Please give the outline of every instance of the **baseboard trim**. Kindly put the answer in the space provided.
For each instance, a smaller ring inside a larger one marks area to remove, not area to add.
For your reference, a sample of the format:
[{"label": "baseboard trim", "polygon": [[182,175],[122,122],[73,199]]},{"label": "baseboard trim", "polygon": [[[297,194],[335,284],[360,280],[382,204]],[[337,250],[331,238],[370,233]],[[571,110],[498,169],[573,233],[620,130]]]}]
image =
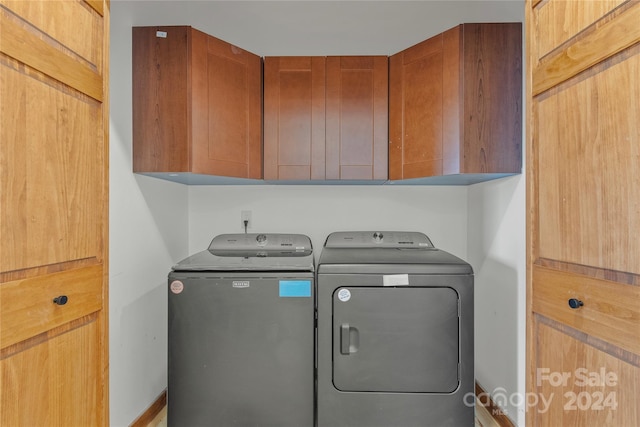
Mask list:
[{"label": "baseboard trim", "polygon": [[485,391],[480,384],[476,381],[475,385],[476,405],[481,405],[485,407],[489,414],[500,427],[516,427],[508,416],[504,414],[503,409],[496,405],[494,401],[491,399],[490,394]]},{"label": "baseboard trim", "polygon": [[[490,397],[487,399],[488,394],[477,381],[475,384],[475,394],[477,399],[477,403],[485,407],[493,419],[502,427],[515,427],[512,421],[504,414],[502,409],[498,406],[495,403]],[[151,423],[166,405],[167,399],[167,392],[165,389],[157,398],[129,427],[147,427],[149,423]]]},{"label": "baseboard trim", "polygon": [[156,417],[162,410],[166,406],[167,400],[167,393],[166,388],[157,398],[136,420],[131,423],[129,427],[147,427]]}]

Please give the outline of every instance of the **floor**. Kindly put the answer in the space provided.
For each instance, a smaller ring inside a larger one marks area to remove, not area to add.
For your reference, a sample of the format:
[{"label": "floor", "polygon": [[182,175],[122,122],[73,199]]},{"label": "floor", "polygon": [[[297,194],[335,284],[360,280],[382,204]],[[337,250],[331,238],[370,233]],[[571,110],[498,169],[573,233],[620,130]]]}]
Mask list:
[{"label": "floor", "polygon": [[[476,406],[476,416],[475,427],[500,427],[498,423],[494,420],[486,409],[481,405]],[[167,407],[165,406],[155,419],[147,427],[167,427]]]}]

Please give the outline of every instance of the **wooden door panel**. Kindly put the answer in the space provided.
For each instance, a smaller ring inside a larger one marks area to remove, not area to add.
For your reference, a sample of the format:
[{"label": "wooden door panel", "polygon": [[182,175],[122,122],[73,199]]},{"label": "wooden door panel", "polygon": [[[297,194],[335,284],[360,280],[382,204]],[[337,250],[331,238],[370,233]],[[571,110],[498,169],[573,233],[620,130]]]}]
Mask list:
[{"label": "wooden door panel", "polygon": [[556,48],[574,37],[592,23],[605,15],[627,0],[599,0],[597,1],[553,1],[541,2],[534,10],[536,20],[539,24],[533,31],[532,36],[536,38],[537,50],[533,52],[534,58],[540,59]]},{"label": "wooden door panel", "polygon": [[438,35],[391,57],[390,78],[391,82],[390,99],[391,120],[389,126],[390,140],[389,157],[397,160],[390,162],[390,179],[406,179],[427,176],[441,175],[443,150],[442,144],[443,96],[443,56],[442,35]]},{"label": "wooden door panel", "polygon": [[[0,425],[108,426],[108,394],[107,275],[106,268],[108,229],[108,79],[109,5],[98,1],[21,2],[0,0],[0,236]],[[53,299],[64,294],[69,298],[65,305],[55,305]]]},{"label": "wooden door panel", "polygon": [[610,348],[585,343],[585,337],[577,331],[547,321],[543,318],[536,317],[535,326],[535,334],[537,338],[536,366],[540,367],[535,371],[535,395],[539,402],[537,406],[528,409],[530,418],[535,421],[531,424],[542,426],[640,426],[640,407],[637,403],[637,397],[640,392],[640,361],[636,354],[609,354]]},{"label": "wooden door panel", "polygon": [[192,155],[193,172],[197,173],[249,178],[262,178],[262,66],[260,57],[223,41],[192,29],[192,37],[194,45],[191,57],[192,63],[192,106],[191,113],[193,118],[192,147]]},{"label": "wooden door panel", "polygon": [[13,348],[4,349],[0,355],[0,371],[2,386],[2,409],[0,413],[0,424],[4,426],[94,426],[105,425],[104,412],[100,410],[106,390],[102,379],[100,329],[95,315],[83,319],[70,330],[26,348],[20,348],[16,354]]},{"label": "wooden door panel", "polygon": [[265,86],[264,91],[264,178],[273,180],[282,179],[307,180],[312,179],[325,179],[325,57],[267,57],[264,61]]},{"label": "wooden door panel", "polygon": [[[3,283],[0,290],[0,349],[13,345],[82,317],[98,311],[102,308],[102,281],[104,272],[101,265],[92,266]],[[55,304],[53,300],[61,296],[67,297],[67,302],[62,305]]]},{"label": "wooden door panel", "polygon": [[[84,1],[43,1],[3,0],[2,4],[14,14],[23,18],[43,34],[54,36],[56,41],[66,48],[68,54],[72,55],[74,59],[85,63],[99,74],[103,73],[103,30],[101,14]],[[74,17],[73,25],[67,25],[69,17]]]},{"label": "wooden door panel", "polygon": [[[68,88],[35,71],[27,69],[5,57],[2,61],[3,76],[0,89],[4,96],[12,100],[12,108],[3,109],[3,120],[13,126],[0,126],[0,133],[3,143],[0,149],[3,157],[2,180],[1,247],[0,271],[6,272],[89,258],[102,259],[102,197],[104,157],[101,103]],[[39,100],[45,108],[33,108],[33,100]]]},{"label": "wooden door panel", "polygon": [[[522,169],[522,103],[521,99],[522,87],[522,27],[520,23],[495,23],[491,24],[466,24],[462,26],[464,47],[463,60],[463,81],[461,85],[464,89],[463,114],[456,117],[464,131],[461,173],[473,174],[497,172],[504,173],[520,173]],[[444,145],[459,144],[459,140],[449,141],[445,140]]]},{"label": "wooden door panel", "polygon": [[[534,266],[533,271],[533,291],[536,296],[532,303],[533,311],[570,327],[634,353],[640,354],[640,287],[611,281],[596,279],[583,275]],[[583,302],[584,306],[577,309],[570,308],[568,301],[571,297]]]},{"label": "wooden door panel", "polygon": [[326,179],[387,179],[388,101],[388,57],[355,57],[327,57],[326,68],[327,72],[326,105]]},{"label": "wooden door panel", "polygon": [[[636,274],[640,274],[640,239],[636,238],[640,226],[640,126],[635,118],[640,116],[639,98],[627,96],[628,93],[640,93],[640,84],[636,76],[640,75],[640,48],[634,48],[632,56],[621,62],[613,60],[589,71],[587,75],[537,98],[535,107],[538,112],[538,163],[545,171],[539,175],[539,257],[571,263]],[[556,120],[558,113],[563,121]]]},{"label": "wooden door panel", "polygon": [[[133,105],[132,112],[133,123],[145,123],[147,126],[133,125],[133,172],[163,171],[178,172],[188,172],[191,167],[189,152],[190,142],[188,137],[190,104],[187,96],[189,84],[187,77],[191,68],[187,48],[190,41],[190,32],[188,27],[168,27],[146,28],[134,27],[132,31],[132,55],[134,59],[132,90]],[[206,93],[206,77],[193,72],[193,86]],[[195,105],[195,110],[205,117],[201,120],[206,132],[206,97],[202,96],[199,103]],[[164,31],[167,37],[156,37],[156,31]],[[193,138],[206,134],[201,129]]]},{"label": "wooden door panel", "polygon": [[[575,2],[550,0],[543,2],[526,2],[528,68],[528,220],[528,391],[540,397],[555,394],[554,402],[544,411],[540,404],[528,411],[527,424],[532,426],[561,425],[590,426],[634,426],[640,424],[640,412],[637,402],[640,384],[640,244],[636,237],[640,231],[640,127],[637,123],[640,112],[640,86],[636,80],[640,72],[640,4],[631,1]],[[616,376],[611,384],[576,385],[577,372],[593,374],[608,372]],[[565,383],[552,384],[549,372],[568,376]],[[584,304],[572,309],[567,304],[572,297]],[[546,379],[540,379],[540,372],[546,373]]]}]

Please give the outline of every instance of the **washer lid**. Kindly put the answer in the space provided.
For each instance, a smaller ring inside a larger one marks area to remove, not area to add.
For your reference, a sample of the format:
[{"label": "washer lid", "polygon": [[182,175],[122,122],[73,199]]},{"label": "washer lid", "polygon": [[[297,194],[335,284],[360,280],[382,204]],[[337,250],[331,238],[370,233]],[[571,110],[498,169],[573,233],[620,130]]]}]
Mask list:
[{"label": "washer lid", "polygon": [[314,271],[315,266],[311,241],[307,236],[298,234],[260,234],[255,233],[251,234],[224,234],[216,236],[210,244],[208,249],[188,257],[173,267],[173,271]]}]

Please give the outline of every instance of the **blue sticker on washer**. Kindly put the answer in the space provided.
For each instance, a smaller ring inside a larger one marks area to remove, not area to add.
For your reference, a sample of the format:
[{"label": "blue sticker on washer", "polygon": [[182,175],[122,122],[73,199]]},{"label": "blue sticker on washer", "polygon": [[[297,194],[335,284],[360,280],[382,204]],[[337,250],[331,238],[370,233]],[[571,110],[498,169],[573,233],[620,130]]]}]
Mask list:
[{"label": "blue sticker on washer", "polygon": [[279,280],[279,297],[311,297],[311,280]]}]

